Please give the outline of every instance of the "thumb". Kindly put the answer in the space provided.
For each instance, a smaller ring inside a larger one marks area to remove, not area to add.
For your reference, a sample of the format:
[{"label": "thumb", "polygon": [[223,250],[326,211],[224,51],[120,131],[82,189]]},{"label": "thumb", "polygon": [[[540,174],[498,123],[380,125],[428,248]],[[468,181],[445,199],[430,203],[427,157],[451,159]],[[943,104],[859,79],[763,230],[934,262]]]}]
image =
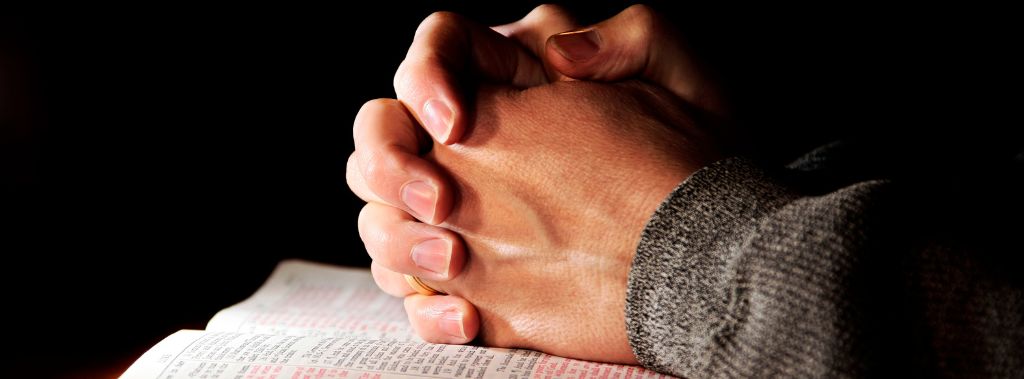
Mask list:
[{"label": "thumb", "polygon": [[552,35],[547,41],[544,53],[546,62],[557,71],[571,78],[596,81],[614,81],[631,78],[643,78],[672,92],[691,104],[718,115],[725,115],[727,111],[718,86],[699,65],[686,46],[685,42],[671,26],[646,5],[633,5],[608,20],[586,28]]}]

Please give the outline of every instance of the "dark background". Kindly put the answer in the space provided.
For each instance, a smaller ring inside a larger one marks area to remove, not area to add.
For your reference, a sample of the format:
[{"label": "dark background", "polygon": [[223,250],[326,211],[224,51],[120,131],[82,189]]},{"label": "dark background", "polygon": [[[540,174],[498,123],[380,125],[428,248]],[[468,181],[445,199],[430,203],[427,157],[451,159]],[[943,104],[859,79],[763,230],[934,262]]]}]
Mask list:
[{"label": "dark background", "polygon": [[[508,23],[526,14],[536,2],[485,4],[428,1],[411,3],[373,2],[356,6],[273,5],[82,5],[24,8],[0,6],[0,176],[4,281],[7,343],[22,344],[3,366],[17,375],[115,376],[150,346],[179,328],[201,328],[216,311],[242,300],[256,289],[279,260],[295,257],[348,265],[368,265],[354,222],[362,204],[344,185],[344,162],[352,150],[350,123],[363,101],[394,96],[390,82],[420,20],[435,10],[455,10],[487,24]],[[810,147],[837,138],[856,138],[890,146],[912,146],[900,152],[904,158],[928,157],[936,171],[961,171],[990,158],[1011,155],[1019,140],[1017,63],[1008,58],[1021,47],[1005,10],[852,5],[772,7],[656,2],[721,74],[736,100],[739,120],[756,138],[753,154],[768,162],[786,162]],[[567,2],[585,24],[614,15],[630,2]]]}]

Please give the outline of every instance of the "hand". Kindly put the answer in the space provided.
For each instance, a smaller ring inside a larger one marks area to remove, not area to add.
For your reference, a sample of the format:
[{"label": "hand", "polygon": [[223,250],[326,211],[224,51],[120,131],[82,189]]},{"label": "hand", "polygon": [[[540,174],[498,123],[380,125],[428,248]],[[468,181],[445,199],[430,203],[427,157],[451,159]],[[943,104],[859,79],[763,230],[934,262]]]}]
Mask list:
[{"label": "hand", "polygon": [[[418,155],[422,147],[420,127],[409,123],[409,117],[396,118],[395,115],[408,115],[398,102],[377,100],[366,103],[357,116],[353,133],[357,149],[349,159],[346,175],[349,187],[369,203],[360,216],[360,225],[375,223],[379,203],[394,207],[409,220],[399,237],[360,226],[361,234],[374,261],[370,267],[376,280],[385,289],[399,287],[382,281],[400,278],[399,271],[438,281],[458,276],[466,256],[459,236],[443,228],[430,226],[447,218],[453,202],[451,186],[441,171]],[[396,90],[408,98],[405,106],[419,110],[418,122],[422,125],[435,125],[431,117],[438,114],[423,112],[432,98],[437,98],[461,111],[452,115],[466,115],[461,98],[453,83],[461,81],[455,74],[526,87],[564,78],[547,70],[534,56],[549,35],[576,27],[558,6],[542,5],[518,22],[501,27],[513,40],[452,13],[437,13],[426,19],[418,28],[413,45],[395,77]],[[479,326],[473,306],[457,296],[443,296],[420,303],[412,312],[434,315],[434,326],[429,330],[421,329],[421,335],[431,341],[449,343],[466,343],[475,337]],[[401,250],[417,258],[412,267],[386,258]],[[457,121],[453,137],[461,136],[463,117],[455,117],[442,123]],[[441,310],[456,309],[459,319],[446,318]],[[435,89],[427,78],[443,83]],[[397,296],[405,296],[408,286],[400,292],[391,292]],[[381,128],[397,122],[397,128]],[[416,255],[409,250],[415,245]]]},{"label": "hand", "polygon": [[[545,36],[574,27],[572,21],[556,6],[545,5],[537,8],[520,21],[504,26],[505,31],[515,34],[515,39],[508,38],[490,29],[452,13],[440,12],[433,14],[421,23],[406,58],[396,72],[394,83],[398,96],[418,122],[442,143],[453,143],[460,139],[468,119],[465,102],[457,85],[475,77],[490,82],[526,87],[544,84],[561,77],[553,74],[550,78],[543,65],[525,46],[541,49]],[[346,174],[350,187],[364,186],[368,195],[364,200],[392,205],[429,224],[437,224],[446,218],[453,202],[444,179],[434,168],[419,157],[420,146],[394,143],[396,136],[386,130],[370,130],[363,134],[355,127],[354,134],[356,150],[350,157]],[[385,120],[365,119],[365,108],[357,114],[356,124],[384,125]],[[418,128],[405,133],[421,133]]]},{"label": "hand", "polygon": [[[410,198],[398,195],[411,188],[405,186],[418,180],[427,183],[428,201],[420,203],[429,211],[415,214],[421,220],[436,223],[446,218],[452,202],[452,191],[443,174],[416,155],[421,146],[417,139],[418,127],[392,127],[405,113],[397,103],[374,101],[366,105],[357,118],[356,127],[357,151],[350,160],[348,175],[350,186],[367,201],[391,204],[410,211],[412,207],[395,200]],[[375,227],[387,216],[377,204],[369,204],[361,215],[360,228],[369,251],[374,258],[373,271],[382,287],[397,295],[408,294],[409,288],[395,272],[405,272],[436,281],[444,281],[458,276],[466,257],[459,236],[445,229],[417,223],[405,213],[404,231],[384,230]],[[431,87],[421,85],[429,79],[450,78],[436,83],[440,93],[458,93],[448,83],[454,83],[439,59],[418,57],[435,55],[450,57],[459,55],[442,49],[453,46],[472,51],[466,43],[456,44],[445,42],[445,37],[460,36],[456,29],[472,27],[472,23],[452,15],[435,15],[421,26],[409,55],[395,79],[398,93],[430,94]],[[411,301],[409,310],[423,337],[434,342],[463,343],[475,337],[478,326],[474,307],[454,295]],[[686,85],[664,79],[686,77],[678,75],[660,75],[674,71],[654,69],[660,67],[684,67],[677,62],[659,61],[644,65],[629,64],[627,55],[616,59],[594,58],[588,66],[583,59],[579,71],[572,73],[573,63],[559,63],[557,56],[550,60],[575,76],[584,77],[590,72],[602,79],[616,80],[617,76],[646,75],[648,80],[656,79],[665,81],[676,95],[686,96]],[[535,53],[542,48],[551,55],[553,43],[542,37],[551,34],[538,26],[560,25],[549,30],[572,29],[572,24],[557,7],[545,6],[537,9],[521,21],[494,29],[515,38]],[[613,28],[632,28],[629,36],[663,42],[666,28],[644,7],[633,7],[594,29],[615,36],[621,34]],[[472,69],[485,71],[488,67],[499,74],[477,73],[480,77],[497,82],[505,80],[522,87],[543,82],[537,62],[516,65],[513,70],[485,61],[485,57],[514,56],[520,64],[530,60],[520,60],[521,50],[513,54],[476,54],[471,61]],[[647,48],[660,50],[659,59],[686,57],[678,46],[649,43]],[[623,48],[608,41],[632,46],[635,41],[627,39],[603,38],[597,57]],[[495,34],[478,27],[470,39],[475,43],[494,42]],[[421,247],[420,251],[434,251],[417,264],[408,260],[413,244]],[[421,266],[448,263],[443,274],[433,274]],[[563,76],[547,67],[547,80],[565,80]],[[649,61],[649,53],[634,57],[635,61]],[[606,62],[619,70],[603,70],[600,62]],[[502,42],[498,46],[513,50],[522,48]],[[441,243],[416,244],[437,238]],[[694,83],[710,83],[699,78],[691,78]],[[497,63],[513,61],[503,57]],[[421,80],[402,81],[403,77]],[[457,115],[471,114],[460,110]],[[457,313],[461,318],[447,317]],[[402,72],[418,72],[413,76]]]},{"label": "hand", "polygon": [[[523,347],[581,359],[636,363],[627,340],[623,308],[628,271],[643,227],[660,202],[689,174],[718,158],[709,135],[696,124],[675,96],[657,87],[636,81],[611,85],[585,82],[564,82],[521,90],[509,87],[488,88],[477,94],[476,122],[458,145],[435,144],[427,157],[452,176],[458,198],[452,214],[440,226],[461,235],[464,246],[448,231],[440,244],[454,247],[461,254],[468,248],[472,257],[462,259],[460,274],[443,280],[427,281],[429,285],[472,303],[474,311],[447,298],[441,308],[436,304],[438,297],[414,295],[399,273],[377,273],[378,283],[389,293],[408,296],[406,302],[414,327],[428,340],[449,341],[443,333],[438,339],[438,317],[462,321],[479,316],[479,339],[489,346]],[[360,229],[376,262],[402,273],[418,266],[408,252],[424,238],[418,229],[431,226],[416,223],[407,213],[386,205],[370,203],[361,216]],[[396,103],[380,101],[378,117],[394,120],[405,118],[402,128],[415,128],[414,122]]]},{"label": "hand", "polygon": [[[447,144],[458,142],[468,121],[471,102],[463,96],[459,87],[477,76],[488,82],[526,87],[558,80],[574,79],[609,82],[632,78],[641,78],[665,88],[697,108],[726,119],[729,111],[717,84],[698,60],[690,54],[685,42],[671,26],[647,6],[635,4],[606,21],[581,29],[564,10],[554,5],[542,5],[517,22],[491,28],[510,39],[501,39],[481,26],[451,13],[436,13],[422,23],[407,56],[396,73],[394,85],[398,97],[437,141]],[[442,110],[434,111],[432,105],[445,105]],[[516,43],[527,49],[517,48]]]},{"label": "hand", "polygon": [[[584,80],[614,81],[631,78],[640,78],[661,86],[678,96],[697,112],[720,119],[728,119],[728,109],[715,81],[703,70],[670,26],[645,5],[634,5],[607,21],[582,29],[590,32],[553,34],[565,30],[577,30],[576,23],[560,7],[543,4],[517,22],[489,29],[455,14],[441,12],[431,15],[418,28],[412,46],[395,75],[394,82],[397,95],[420,124],[439,142],[449,144],[458,142],[472,116],[468,110],[473,98],[462,95],[462,86],[473,88],[473,80],[497,84],[509,84],[523,88],[573,78]],[[349,183],[366,186],[373,197],[364,200],[377,201],[403,209],[421,221],[435,225],[446,218],[452,203],[451,194],[442,176],[418,158],[419,146],[401,147],[390,143],[387,134],[370,136],[364,141],[356,136],[356,151],[349,159],[347,173]],[[586,46],[586,41],[594,42],[593,56],[583,59],[580,46]]]}]

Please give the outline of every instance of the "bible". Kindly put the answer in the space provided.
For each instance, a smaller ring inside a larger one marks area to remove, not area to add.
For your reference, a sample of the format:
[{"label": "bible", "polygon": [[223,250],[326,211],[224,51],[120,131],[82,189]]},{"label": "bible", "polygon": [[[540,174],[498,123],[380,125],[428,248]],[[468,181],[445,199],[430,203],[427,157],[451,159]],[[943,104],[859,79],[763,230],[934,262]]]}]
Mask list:
[{"label": "bible", "polygon": [[378,289],[367,269],[344,268],[297,260],[288,260],[279,264],[270,277],[250,298],[220,311],[209,321],[205,330],[181,330],[167,337],[138,358],[121,378],[217,378],[250,379],[359,378],[662,378],[669,377],[640,367],[591,362],[559,357],[529,350],[426,343],[415,335],[406,317],[401,299],[391,297]]}]

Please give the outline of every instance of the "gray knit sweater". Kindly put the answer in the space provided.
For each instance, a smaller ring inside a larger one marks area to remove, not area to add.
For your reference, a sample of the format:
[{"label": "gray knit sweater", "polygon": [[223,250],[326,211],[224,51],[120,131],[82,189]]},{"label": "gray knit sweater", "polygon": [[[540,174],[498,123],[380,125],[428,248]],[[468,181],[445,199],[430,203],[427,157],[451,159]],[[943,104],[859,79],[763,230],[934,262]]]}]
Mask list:
[{"label": "gray knit sweater", "polygon": [[[637,359],[646,367],[684,377],[850,377],[879,376],[1024,377],[1024,302],[1019,280],[1024,268],[1006,268],[1001,258],[961,247],[957,240],[943,239],[917,224],[921,214],[889,180],[854,180],[832,186],[811,186],[794,171],[772,175],[742,159],[734,158],[718,162],[693,174],[668,197],[649,221],[641,239],[629,277],[626,312],[629,339]],[[1016,255],[1023,250],[1018,244],[1002,252]]]}]

